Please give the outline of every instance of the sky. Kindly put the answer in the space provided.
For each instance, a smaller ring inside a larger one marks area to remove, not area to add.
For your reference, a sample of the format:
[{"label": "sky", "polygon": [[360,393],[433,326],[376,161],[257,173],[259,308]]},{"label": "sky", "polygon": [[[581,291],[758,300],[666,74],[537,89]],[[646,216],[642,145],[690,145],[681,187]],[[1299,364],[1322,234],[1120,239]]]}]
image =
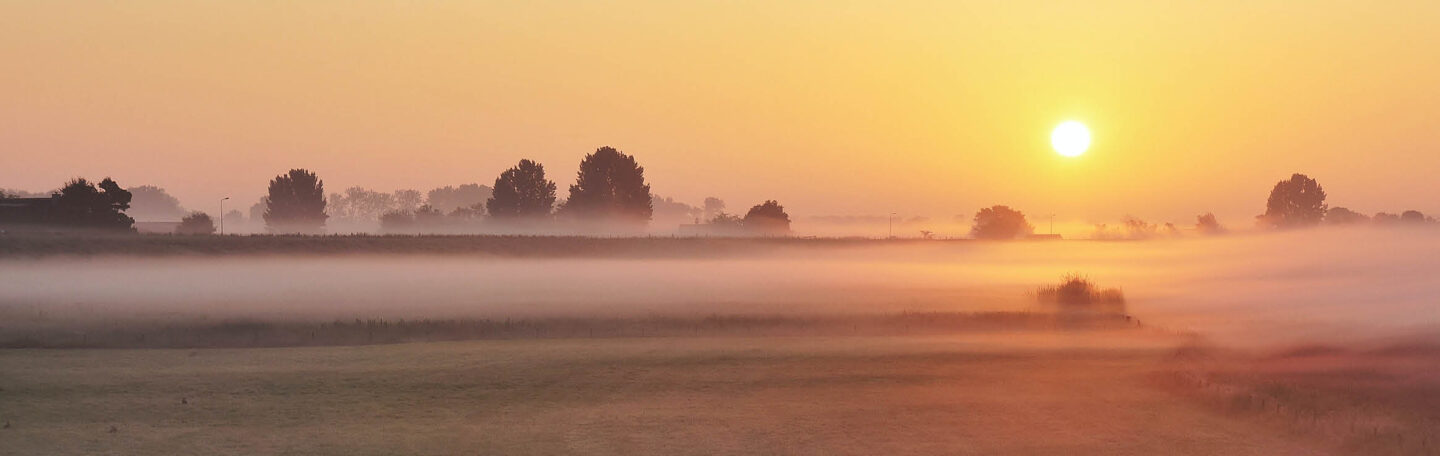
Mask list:
[{"label": "sky", "polygon": [[[1190,225],[1197,213],[1214,212],[1227,224],[1248,226],[1275,182],[1300,171],[1320,180],[1334,205],[1366,212],[1440,211],[1440,2],[1428,1],[885,1],[286,1],[144,0],[83,2],[0,0],[0,188],[47,191],[76,176],[163,186],[190,208],[210,211],[226,195],[246,206],[260,197],[269,178],[295,167],[317,171],[331,192],[355,185],[382,190],[491,182],[522,157],[541,162],[564,193],[581,158],[599,146],[611,145],[638,158],[655,193],[698,205],[707,195],[725,199],[733,211],[776,198],[795,216],[898,214],[946,219],[998,203],[1076,223],[1114,222],[1126,215]],[[1079,120],[1093,131],[1094,145],[1081,157],[1061,157],[1049,147],[1049,130],[1065,120]]]}]

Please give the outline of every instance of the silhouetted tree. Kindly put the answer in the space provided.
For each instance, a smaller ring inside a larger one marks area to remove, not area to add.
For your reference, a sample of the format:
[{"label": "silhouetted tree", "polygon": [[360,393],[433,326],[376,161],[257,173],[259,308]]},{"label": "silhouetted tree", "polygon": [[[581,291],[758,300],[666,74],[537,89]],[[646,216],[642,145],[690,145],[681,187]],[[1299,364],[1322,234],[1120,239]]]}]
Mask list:
[{"label": "silhouetted tree", "polygon": [[1203,235],[1214,235],[1223,234],[1226,230],[1221,226],[1213,213],[1206,213],[1201,215],[1197,216],[1197,222],[1195,226],[1196,231]]},{"label": "silhouetted tree", "polygon": [[581,220],[633,227],[643,227],[651,218],[653,210],[649,184],[645,183],[643,167],[639,166],[634,158],[607,146],[585,156],[580,165],[576,183],[570,186],[569,197],[560,209],[563,213]]},{"label": "silhouetted tree", "polygon": [[1344,207],[1335,207],[1327,210],[1324,221],[1328,224],[1335,225],[1344,225],[1368,222],[1369,217]]},{"label": "silhouetted tree", "polygon": [[1317,225],[1322,221],[1328,208],[1325,202],[1326,195],[1322,187],[1313,179],[1297,173],[1288,180],[1278,182],[1274,187],[1268,199],[1266,212],[1258,218],[1262,226],[1284,228],[1291,228]]},{"label": "silhouetted tree", "polygon": [[1023,213],[1003,205],[998,205],[988,208],[984,208],[977,212],[974,217],[971,232],[972,236],[979,239],[1013,239],[1031,234],[1035,228],[1027,222]]},{"label": "silhouetted tree", "polygon": [[430,190],[426,196],[426,204],[442,212],[450,212],[460,208],[471,208],[484,203],[491,197],[493,191],[491,187],[471,183],[462,185],[457,187],[447,186]]},{"label": "silhouetted tree", "polygon": [[742,218],[736,215],[729,214],[722,211],[706,221],[707,227],[705,232],[709,234],[728,235],[740,235],[744,230],[744,222]]},{"label": "silhouetted tree", "polygon": [[175,230],[176,234],[191,235],[207,235],[215,233],[216,227],[213,221],[209,215],[205,213],[196,211],[182,218],[180,223]]},{"label": "silhouetted tree", "polygon": [[783,206],[774,200],[768,200],[763,203],[753,206],[746,214],[743,219],[744,228],[750,232],[763,235],[784,235],[789,234],[791,221]]},{"label": "silhouetted tree", "polygon": [[294,169],[285,174],[279,175],[270,182],[267,196],[262,199],[265,205],[263,216],[268,231],[279,233],[318,233],[322,231],[328,216],[326,212],[326,200],[322,181],[316,174],[303,169]]},{"label": "silhouetted tree", "polygon": [[703,212],[702,217],[708,220],[724,212],[726,205],[724,201],[715,197],[706,197],[703,203]]},{"label": "silhouetted tree", "polygon": [[492,195],[485,203],[485,207],[490,216],[501,220],[534,219],[543,219],[550,215],[556,199],[556,184],[546,178],[543,165],[527,159],[520,161],[517,165],[505,171],[495,180]]},{"label": "silhouetted tree", "polygon": [[128,209],[132,195],[109,178],[105,178],[98,187],[82,178],[76,178],[67,183],[60,191],[52,216],[56,224],[73,227],[112,230],[132,230],[134,220],[123,212]]},{"label": "silhouetted tree", "polygon": [[1402,213],[1399,218],[1400,222],[1405,223],[1421,224],[1427,222],[1427,217],[1419,211],[1413,210],[1407,210]]},{"label": "silhouetted tree", "polygon": [[151,185],[143,185],[127,189],[132,195],[131,208],[125,212],[136,220],[148,221],[172,221],[180,219],[187,214],[177,199],[167,193],[164,189]]}]

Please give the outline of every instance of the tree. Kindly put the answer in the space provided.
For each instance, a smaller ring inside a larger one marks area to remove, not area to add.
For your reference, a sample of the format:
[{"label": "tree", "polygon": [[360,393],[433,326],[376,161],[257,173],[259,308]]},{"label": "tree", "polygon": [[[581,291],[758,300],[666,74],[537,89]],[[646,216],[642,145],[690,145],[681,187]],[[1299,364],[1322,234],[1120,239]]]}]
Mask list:
[{"label": "tree", "polygon": [[132,229],[134,220],[123,212],[129,208],[132,195],[110,178],[106,178],[97,186],[82,178],[76,178],[67,183],[60,191],[54,207],[53,220],[56,224],[80,228],[87,228],[128,231]]},{"label": "tree", "polygon": [[196,211],[182,218],[180,223],[177,227],[175,232],[178,234],[189,235],[207,235],[215,233],[216,227],[213,221],[209,215],[202,212]]},{"label": "tree", "polygon": [[527,159],[521,161],[515,166],[505,171],[495,180],[492,195],[485,203],[485,208],[492,217],[505,220],[514,220],[525,219],[534,220],[546,218],[550,215],[556,199],[556,184],[546,178],[543,165]]},{"label": "tree", "polygon": [[426,196],[426,203],[442,212],[450,212],[460,208],[469,208],[482,204],[490,198],[493,192],[491,187],[471,183],[458,186],[447,186],[430,190]]},{"label": "tree", "polygon": [[971,232],[972,236],[979,239],[1013,239],[1033,233],[1034,227],[1027,222],[1023,213],[1003,205],[998,205],[988,208],[984,208],[977,212],[974,217]]},{"label": "tree", "polygon": [[650,186],[645,183],[643,167],[639,166],[634,158],[607,146],[585,156],[580,165],[576,182],[569,189],[569,197],[562,207],[562,212],[581,220],[634,227],[643,227],[651,218],[653,211]]},{"label": "tree", "polygon": [[416,209],[413,214],[415,225],[419,228],[423,230],[427,229],[432,230],[440,227],[445,221],[443,212],[427,204]]},{"label": "tree", "polygon": [[746,214],[743,219],[743,225],[746,231],[762,235],[785,235],[790,233],[790,219],[783,206],[774,200],[768,200],[763,203],[753,206]]},{"label": "tree", "polygon": [[246,219],[244,215],[241,211],[232,209],[224,214],[221,219],[223,227],[227,228],[227,232],[233,233],[238,230],[241,231],[245,231],[244,228]]},{"label": "tree", "polygon": [[424,203],[424,197],[419,191],[411,189],[402,189],[394,191],[394,202],[396,209],[403,211],[414,211]]},{"label": "tree", "polygon": [[703,202],[703,212],[702,217],[708,220],[724,212],[726,206],[724,201],[715,197],[706,197]]},{"label": "tree", "polygon": [[1224,227],[1219,224],[1217,219],[1213,213],[1206,213],[1201,215],[1197,216],[1197,222],[1195,227],[1196,231],[1203,235],[1215,235],[1222,234],[1226,231]]},{"label": "tree", "polygon": [[276,233],[303,233],[312,234],[321,232],[328,217],[326,213],[326,200],[322,181],[316,174],[303,169],[293,169],[286,174],[279,175],[270,182],[267,196],[261,200],[265,205],[263,216],[268,231]]},{"label": "tree", "polygon": [[1395,224],[1400,222],[1400,216],[1396,214],[1383,212],[1378,212],[1371,219],[1374,224],[1379,225],[1388,225]]},{"label": "tree", "polygon": [[1402,213],[1399,218],[1400,222],[1405,223],[1419,224],[1427,222],[1427,217],[1422,212],[1414,210],[1407,210]]},{"label": "tree", "polygon": [[1325,202],[1326,195],[1322,187],[1313,179],[1297,173],[1287,180],[1278,182],[1274,187],[1268,199],[1266,212],[1258,218],[1262,226],[1281,228],[1293,228],[1317,225],[1322,221],[1327,210]]},{"label": "tree", "polygon": [[1326,224],[1335,225],[1345,225],[1368,222],[1370,218],[1363,214],[1356,212],[1344,207],[1335,207],[1327,210],[1324,220]]},{"label": "tree", "polygon": [[668,197],[663,197],[656,195],[652,195],[652,208],[653,206],[652,219],[658,224],[678,224],[691,223],[700,217],[702,213],[701,209]]},{"label": "tree", "polygon": [[744,227],[744,222],[741,217],[720,211],[713,217],[705,222],[707,226],[704,232],[708,234],[725,235],[739,235],[743,233]]},{"label": "tree", "polygon": [[152,185],[143,185],[126,189],[132,193],[131,208],[127,210],[127,214],[138,220],[153,221],[172,221],[180,219],[187,215],[187,211],[182,208],[178,200],[163,189]]}]

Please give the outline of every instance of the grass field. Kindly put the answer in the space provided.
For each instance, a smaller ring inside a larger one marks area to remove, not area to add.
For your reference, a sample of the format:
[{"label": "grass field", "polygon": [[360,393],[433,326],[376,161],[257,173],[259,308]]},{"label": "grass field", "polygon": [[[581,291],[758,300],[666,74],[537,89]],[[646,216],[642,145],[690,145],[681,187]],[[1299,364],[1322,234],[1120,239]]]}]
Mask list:
[{"label": "grass field", "polygon": [[[0,239],[0,401],[0,454],[1418,454],[1436,454],[1440,441],[1440,326],[1432,298],[1440,294],[1440,245],[1429,231],[1379,238],[1360,230],[1152,242],[906,242],[750,239],[603,239],[464,237],[313,237],[199,238],[135,235],[118,240]],[[1041,290],[1072,271],[1124,292],[1124,315],[1045,304]]]},{"label": "grass field", "polygon": [[1153,379],[1176,341],[1162,337],[1040,333],[1021,336],[714,338],[654,338],[488,341],[315,348],[183,350],[0,350],[0,418],[12,426],[0,432],[0,454],[1029,454],[1294,454],[1326,451],[1267,424],[1218,412],[1201,401],[1183,401]]}]

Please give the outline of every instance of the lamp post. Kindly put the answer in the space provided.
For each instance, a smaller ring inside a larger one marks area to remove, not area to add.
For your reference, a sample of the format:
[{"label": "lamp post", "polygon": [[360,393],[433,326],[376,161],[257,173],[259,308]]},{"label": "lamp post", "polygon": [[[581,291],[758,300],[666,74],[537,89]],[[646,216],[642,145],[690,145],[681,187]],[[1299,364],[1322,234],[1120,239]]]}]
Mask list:
[{"label": "lamp post", "polygon": [[220,235],[223,236],[224,234],[224,223],[225,219],[224,202],[231,198],[225,197],[220,200],[220,216],[219,214],[220,222]]}]

